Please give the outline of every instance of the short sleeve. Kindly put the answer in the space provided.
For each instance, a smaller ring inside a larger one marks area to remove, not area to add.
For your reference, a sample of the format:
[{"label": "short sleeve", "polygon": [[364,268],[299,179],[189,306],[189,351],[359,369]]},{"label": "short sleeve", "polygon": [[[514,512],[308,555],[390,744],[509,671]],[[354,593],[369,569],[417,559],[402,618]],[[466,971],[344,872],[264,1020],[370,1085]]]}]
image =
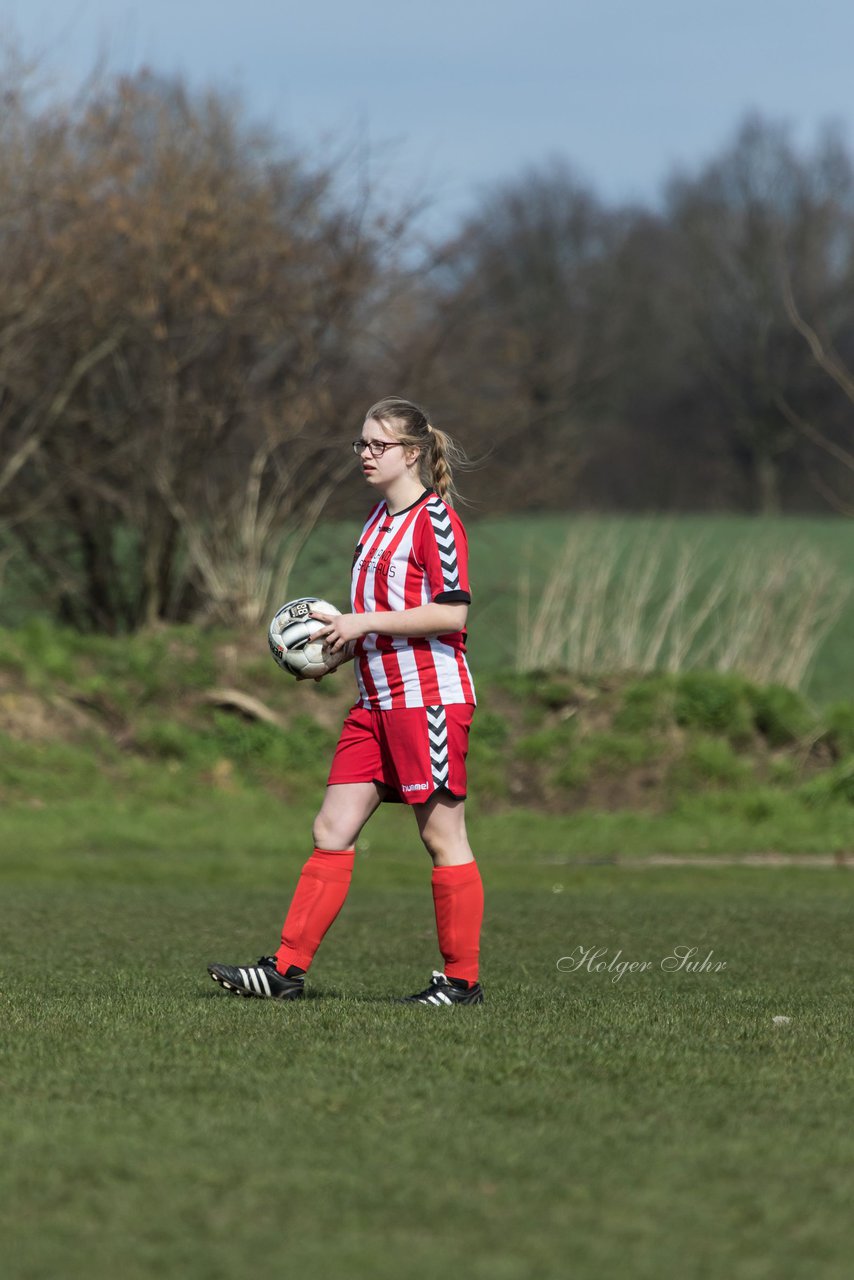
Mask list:
[{"label": "short sleeve", "polygon": [[425,506],[419,522],[415,549],[419,563],[423,566],[428,585],[431,601],[437,603],[471,603],[468,574],[468,550],[466,533],[461,521],[454,511],[438,498],[432,498]]}]

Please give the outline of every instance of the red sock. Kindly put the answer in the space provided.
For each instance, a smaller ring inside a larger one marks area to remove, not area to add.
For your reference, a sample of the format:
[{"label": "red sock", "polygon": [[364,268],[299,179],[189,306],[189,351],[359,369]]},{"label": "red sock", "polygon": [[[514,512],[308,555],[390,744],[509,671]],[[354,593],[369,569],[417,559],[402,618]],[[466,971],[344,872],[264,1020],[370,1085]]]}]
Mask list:
[{"label": "red sock", "polygon": [[434,867],[432,874],[432,886],[440,951],[444,960],[446,977],[463,978],[470,983],[477,982],[480,932],[482,922],[484,902],[483,887],[477,863],[472,861],[463,865]]},{"label": "red sock", "polygon": [[304,865],[282,929],[282,943],[276,954],[277,970],[284,974],[291,965],[307,971],[324,936],[342,908],[351,882],[355,852],[353,848],[336,851],[315,848],[313,853]]}]

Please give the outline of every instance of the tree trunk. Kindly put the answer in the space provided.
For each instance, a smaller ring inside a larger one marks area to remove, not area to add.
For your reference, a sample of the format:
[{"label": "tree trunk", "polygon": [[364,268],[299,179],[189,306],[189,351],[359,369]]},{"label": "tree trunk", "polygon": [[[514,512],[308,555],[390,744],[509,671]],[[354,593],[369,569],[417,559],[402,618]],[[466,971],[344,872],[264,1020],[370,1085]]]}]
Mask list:
[{"label": "tree trunk", "polygon": [[763,516],[779,516],[781,512],[781,504],[778,466],[773,456],[764,452],[754,454],[754,470],[758,511]]}]

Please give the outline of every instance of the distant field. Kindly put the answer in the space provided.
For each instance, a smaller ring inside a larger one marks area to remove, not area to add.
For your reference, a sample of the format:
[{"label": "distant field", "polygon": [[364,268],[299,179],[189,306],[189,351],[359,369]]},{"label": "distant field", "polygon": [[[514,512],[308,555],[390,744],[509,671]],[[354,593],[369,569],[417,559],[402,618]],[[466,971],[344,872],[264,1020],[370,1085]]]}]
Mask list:
[{"label": "distant field", "polygon": [[[594,547],[600,543],[603,557],[616,548],[629,561],[632,549],[646,544],[659,550],[665,576],[687,542],[699,541],[698,565],[707,583],[721,567],[740,563],[749,552],[759,547],[770,555],[794,557],[799,548],[809,549],[838,571],[840,583],[854,588],[854,521],[835,518],[794,518],[764,519],[736,516],[654,516],[642,517],[538,515],[479,519],[476,512],[461,508],[469,532],[473,594],[468,645],[475,670],[496,671],[516,666],[520,592],[524,578],[529,578],[534,602],[556,563],[569,531],[583,529]],[[349,568],[357,527],[355,522],[321,522],[299,559],[290,584],[291,594],[321,594],[345,607],[349,588]],[[854,664],[850,659],[854,629],[854,592],[852,588],[842,614],[819,653],[804,691],[819,704],[854,698]],[[0,591],[0,626],[16,626],[44,609],[44,602],[26,590],[13,563],[7,568],[4,585]],[[590,552],[590,574],[592,579],[602,558]]]},{"label": "distant field", "polygon": [[[570,529],[581,524],[601,531],[603,547],[614,536],[628,550],[644,539],[663,546],[673,561],[687,539],[699,539],[703,549],[700,557],[708,574],[758,547],[792,556],[800,546],[814,551],[838,570],[841,578],[854,585],[854,520],[802,518],[761,519],[735,516],[707,517],[572,517],[550,515],[481,520],[462,509],[469,534],[473,596],[469,632],[469,650],[475,670],[494,670],[515,665],[520,584],[529,572],[534,593],[545,581]],[[348,569],[355,531],[354,525],[333,523],[320,526],[299,561],[292,580],[293,593],[321,593],[344,607],[348,589]],[[820,652],[804,691],[819,704],[854,697],[854,594],[852,590],[843,613]]]}]

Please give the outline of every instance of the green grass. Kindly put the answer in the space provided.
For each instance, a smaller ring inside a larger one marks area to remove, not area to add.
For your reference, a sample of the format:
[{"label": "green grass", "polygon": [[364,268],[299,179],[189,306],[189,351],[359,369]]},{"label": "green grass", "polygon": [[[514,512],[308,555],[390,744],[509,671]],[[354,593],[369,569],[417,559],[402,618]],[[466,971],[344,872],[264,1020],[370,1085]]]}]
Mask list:
[{"label": "green grass", "polygon": [[[170,882],[164,850],[159,881],[140,882],[133,865],[113,859],[116,884],[9,882],[4,887],[2,1186],[0,1222],[8,1280],[149,1280],[239,1280],[257,1273],[399,1280],[458,1273],[479,1280],[627,1275],[639,1280],[685,1275],[724,1280],[844,1278],[851,1272],[854,1134],[846,1121],[854,1078],[848,952],[854,880],[846,871],[561,869],[559,892],[553,868],[494,862],[483,850],[488,909],[484,938],[485,1007],[437,1013],[394,1005],[391,998],[420,984],[436,961],[427,859],[399,855],[397,878],[370,857],[358,867],[352,894],[312,971],[312,998],[294,1007],[227,997],[203,971],[209,959],[247,961],[273,942],[298,861],[283,855],[276,876],[262,859],[252,886],[241,865],[219,886],[191,878],[176,851],[177,882]],[[582,946],[653,963],[645,973],[558,972],[557,962]],[[681,944],[727,962],[720,973],[665,972],[659,962]]]},{"label": "green grass", "polygon": [[[478,512],[460,509],[469,534],[473,600],[469,621],[469,651],[475,673],[512,669],[516,666],[518,632],[517,623],[520,583],[529,571],[534,592],[543,585],[573,523],[578,519],[601,530],[603,546],[613,534],[626,550],[648,538],[664,537],[672,561],[686,541],[700,539],[703,549],[699,562],[707,571],[728,564],[756,546],[788,554],[796,544],[812,549],[850,581],[854,578],[854,521],[830,517],[762,519],[743,516],[571,516],[552,514],[508,518],[478,518]],[[330,522],[318,527],[297,564],[292,582],[295,592],[309,590],[344,605],[349,587],[344,566],[349,564],[355,530],[351,524]],[[837,624],[824,643],[805,690],[818,704],[854,699],[854,669],[850,661],[850,639],[854,631],[854,593]]]},{"label": "green grass", "polygon": [[[4,921],[0,995],[2,1074],[0,1213],[4,1280],[239,1280],[258,1274],[418,1280],[446,1273],[487,1280],[696,1277],[700,1280],[841,1280],[850,1274],[854,1144],[848,1119],[853,1078],[850,931],[854,878],[847,869],[643,868],[645,855],[854,852],[854,684],[849,653],[854,604],[826,644],[805,700],[730,677],[693,676],[581,685],[566,678],[496,678],[513,663],[518,579],[527,558],[542,577],[567,520],[469,521],[475,587],[470,648],[484,697],[474,724],[469,832],[488,886],[483,975],[488,1004],[436,1017],[391,999],[425,981],[437,958],[427,861],[408,811],[385,805],[360,839],[353,891],[312,972],[312,999],[291,1007],[225,997],[204,974],[209,959],[247,962],[272,946],[309,841],[343,694],[337,681],[307,688],[284,683],[257,636],[247,652],[233,636],[182,628],[120,640],[72,637],[32,618],[18,635],[0,632],[0,716],[30,728],[0,738],[0,887]],[[673,531],[706,531],[714,556],[733,556],[755,535],[808,541],[852,571],[854,523],[685,519]],[[343,600],[353,527],[325,526],[307,549],[293,586]],[[213,684],[233,684],[260,697],[288,723],[287,733],[244,722],[201,700]],[[652,963],[645,973],[558,972],[557,961],[581,947]],[[680,945],[727,962],[719,973],[664,972],[659,962]],[[525,780],[542,790],[542,806],[525,805]],[[626,786],[654,771],[653,795]],[[628,540],[646,524],[620,521]],[[55,740],[37,727],[55,717]]]},{"label": "green grass", "polygon": [[[160,797],[149,803],[141,795],[109,802],[84,796],[45,804],[14,804],[0,808],[0,838],[5,882],[101,886],[133,878],[140,883],[229,884],[246,887],[278,877],[284,857],[295,868],[307,854],[316,804],[306,800],[288,806],[261,791],[232,795],[192,793],[167,803]],[[754,853],[850,855],[854,852],[851,804],[824,801],[813,811],[795,797],[771,791],[700,798],[666,814],[586,811],[576,815],[548,815],[522,808],[491,814],[488,803],[470,803],[468,830],[476,853],[500,868],[506,881],[523,889],[537,873],[550,885],[589,861],[616,860],[626,863],[657,854],[697,857]],[[360,875],[370,884],[410,886],[418,880],[425,857],[417,840],[412,816],[396,806],[384,806],[359,839]]]},{"label": "green grass", "polygon": [[[486,704],[475,717],[471,746],[469,817],[477,844],[511,867],[522,849],[528,858],[624,858],[654,853],[851,853],[854,848],[854,770],[850,707],[844,704],[818,716],[787,690],[753,687],[735,676],[690,675],[584,685],[565,678],[513,677],[486,685]],[[66,715],[79,699],[86,653],[66,671],[59,702],[26,690],[7,695],[0,708],[33,706],[50,731],[70,734],[67,741],[24,740],[0,733],[0,835],[7,873],[65,879],[124,874],[122,858],[148,878],[161,876],[165,860],[180,858],[170,874],[220,878],[223,868],[241,863],[249,876],[260,859],[273,868],[283,853],[301,854],[320,800],[343,706],[319,691],[279,680],[275,686],[255,685],[244,671],[237,683],[271,701],[288,728],[249,722],[206,704],[173,673],[164,685],[141,695],[131,678],[114,666],[111,700],[81,727]],[[365,851],[392,864],[411,837],[410,815],[389,807],[365,837]],[[135,663],[134,641],[112,643]]]},{"label": "green grass", "polygon": [[[854,577],[854,521],[831,517],[758,518],[743,516],[577,516],[554,513],[507,518],[481,517],[477,509],[460,508],[469,533],[473,601],[469,622],[469,649],[475,674],[515,668],[517,656],[520,583],[529,574],[534,594],[545,582],[569,531],[578,520],[601,531],[603,547],[613,535],[624,550],[648,539],[663,538],[663,561],[671,564],[686,541],[701,541],[700,565],[707,571],[731,563],[756,546],[789,554],[796,545],[814,550],[850,582]],[[324,521],[317,527],[298,560],[289,588],[293,593],[312,592],[345,606],[349,590],[349,568],[358,522]],[[854,701],[854,670],[850,661],[850,638],[854,631],[854,597],[852,593],[838,622],[822,647],[806,687],[807,694],[820,705],[842,700]],[[37,627],[46,603],[30,589],[15,560],[7,568],[0,594],[0,626],[19,626],[28,621]],[[139,669],[140,683],[143,687],[151,672],[165,660],[163,654],[158,662]],[[55,646],[54,661],[62,665],[61,646]],[[200,670],[206,658],[199,654]]]}]

